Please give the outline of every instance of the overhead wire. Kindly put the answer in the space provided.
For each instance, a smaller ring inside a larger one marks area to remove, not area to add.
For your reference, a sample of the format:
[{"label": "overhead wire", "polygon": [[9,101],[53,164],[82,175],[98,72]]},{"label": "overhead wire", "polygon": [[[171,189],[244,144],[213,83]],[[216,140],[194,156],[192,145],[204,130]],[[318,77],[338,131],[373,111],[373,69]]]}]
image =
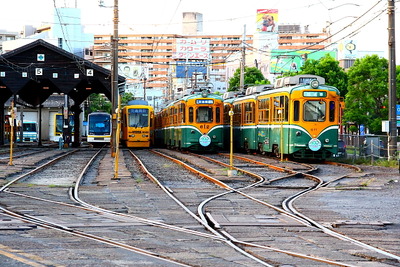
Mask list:
[{"label": "overhead wire", "polygon": [[[309,49],[318,44],[324,43],[326,41],[337,35],[353,25],[353,24],[359,20],[367,14],[381,2],[382,1],[378,1],[370,8],[360,16],[350,23],[335,33],[315,43],[308,46],[306,46],[300,49],[290,50],[291,51],[281,52],[279,55],[291,54],[292,53]],[[367,25],[382,14],[386,10],[382,10],[378,15],[368,21],[356,30],[359,30]],[[323,48],[319,49],[313,49],[312,53],[323,50],[327,47],[331,46],[337,42],[336,40],[336,42],[332,42],[332,43],[327,45]],[[272,54],[276,55],[270,51],[258,49],[254,47],[251,47],[254,49],[262,53]],[[338,40],[339,41],[344,39],[348,37],[350,35],[347,35]]]},{"label": "overhead wire", "polygon": [[71,53],[75,63],[78,68],[83,75],[86,75],[85,71],[83,67],[84,65],[84,61],[79,59],[74,53],[74,52],[70,45],[70,41],[68,31],[66,25],[62,23],[62,17],[59,12],[59,10],[56,3],[56,0],[53,0],[54,8],[54,12],[55,12],[60,23],[62,35],[63,35],[65,42],[67,45],[69,49],[70,54]]}]

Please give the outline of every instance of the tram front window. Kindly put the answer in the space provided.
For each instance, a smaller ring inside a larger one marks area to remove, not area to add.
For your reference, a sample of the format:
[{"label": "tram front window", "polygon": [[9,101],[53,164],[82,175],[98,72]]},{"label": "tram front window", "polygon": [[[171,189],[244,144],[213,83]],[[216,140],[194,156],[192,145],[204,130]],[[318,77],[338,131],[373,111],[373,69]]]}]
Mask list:
[{"label": "tram front window", "polygon": [[147,109],[129,109],[129,114],[128,121],[129,127],[148,127],[148,117],[149,117]]},{"label": "tram front window", "polygon": [[110,129],[110,120],[104,117],[99,116],[95,117],[92,116],[92,117],[89,122],[89,133],[94,134],[103,134],[108,133],[109,135]]},{"label": "tram front window", "polygon": [[204,122],[213,122],[213,115],[212,108],[210,107],[200,107],[197,109],[196,116],[196,121],[201,123]]},{"label": "tram front window", "polygon": [[304,121],[312,121],[316,122],[316,121],[320,122],[325,121],[326,115],[326,103],[323,101],[318,101],[312,100],[314,101],[309,101],[305,102],[304,107]]}]

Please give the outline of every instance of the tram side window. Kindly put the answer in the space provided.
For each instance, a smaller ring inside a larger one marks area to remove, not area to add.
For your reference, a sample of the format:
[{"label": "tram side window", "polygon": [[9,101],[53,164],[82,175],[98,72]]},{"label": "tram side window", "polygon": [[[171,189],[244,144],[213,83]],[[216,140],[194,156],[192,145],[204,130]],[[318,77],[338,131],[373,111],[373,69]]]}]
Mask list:
[{"label": "tram side window", "polygon": [[172,118],[171,113],[172,111],[170,107],[167,112],[167,121],[170,126],[172,123]]},{"label": "tram side window", "polygon": [[245,111],[245,115],[244,122],[247,123],[253,123],[254,121],[254,103],[245,103],[244,107]]},{"label": "tram side window", "polygon": [[295,121],[299,121],[300,113],[300,103],[297,99],[295,102],[294,100],[293,107],[293,120]]},{"label": "tram side window", "polygon": [[269,121],[270,107],[270,98],[266,98],[266,99],[259,100],[258,105],[259,105],[258,109],[259,113],[259,122],[267,122]]},{"label": "tram side window", "polygon": [[330,101],[329,104],[329,120],[330,122],[334,122],[335,120],[335,103],[334,101]]},{"label": "tram side window", "polygon": [[240,125],[241,123],[241,104],[235,104],[234,107],[234,112],[233,119],[234,125]]},{"label": "tram side window", "polygon": [[223,115],[224,120],[224,124],[228,124],[230,123],[230,119],[229,112],[231,107],[228,105],[224,105],[224,117]]},{"label": "tram side window", "polygon": [[213,122],[213,115],[212,108],[210,107],[199,107],[197,108],[196,117],[196,122]]},{"label": "tram side window", "polygon": [[288,97],[286,96],[278,96],[273,98],[273,121],[278,122],[284,121],[288,121]]},{"label": "tram side window", "polygon": [[304,103],[304,121],[318,121],[320,122],[325,121],[326,113],[326,103],[323,101],[311,100]]},{"label": "tram side window", "polygon": [[178,108],[173,108],[173,122],[175,125],[178,121]]},{"label": "tram side window", "polygon": [[185,109],[185,105],[183,102],[180,106],[181,114],[181,122],[184,123],[185,123],[186,118]]},{"label": "tram side window", "polygon": [[221,118],[220,120],[221,116],[220,107],[216,107],[216,123],[220,123],[221,122]]},{"label": "tram side window", "polygon": [[189,123],[193,123],[194,117],[193,107],[189,107]]}]

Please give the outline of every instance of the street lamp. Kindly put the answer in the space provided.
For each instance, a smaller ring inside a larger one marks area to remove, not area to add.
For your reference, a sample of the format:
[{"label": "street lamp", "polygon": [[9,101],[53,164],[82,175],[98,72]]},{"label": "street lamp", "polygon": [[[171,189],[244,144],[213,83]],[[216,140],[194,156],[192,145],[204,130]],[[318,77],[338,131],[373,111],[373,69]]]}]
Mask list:
[{"label": "street lamp", "polygon": [[234,112],[232,107],[228,113],[230,117],[230,167],[228,171],[228,176],[235,176],[237,173],[233,166],[233,120]]}]

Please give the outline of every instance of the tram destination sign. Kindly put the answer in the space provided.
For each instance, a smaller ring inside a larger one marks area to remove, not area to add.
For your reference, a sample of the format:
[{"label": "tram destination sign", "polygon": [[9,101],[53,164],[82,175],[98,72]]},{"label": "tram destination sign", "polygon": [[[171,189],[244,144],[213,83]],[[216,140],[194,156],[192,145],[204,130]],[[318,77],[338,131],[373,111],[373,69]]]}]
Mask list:
[{"label": "tram destination sign", "polygon": [[214,100],[210,99],[197,99],[196,102],[196,104],[213,104],[214,102]]},{"label": "tram destination sign", "polygon": [[303,94],[304,97],[326,97],[326,95],[327,95],[325,91],[304,91]]}]

